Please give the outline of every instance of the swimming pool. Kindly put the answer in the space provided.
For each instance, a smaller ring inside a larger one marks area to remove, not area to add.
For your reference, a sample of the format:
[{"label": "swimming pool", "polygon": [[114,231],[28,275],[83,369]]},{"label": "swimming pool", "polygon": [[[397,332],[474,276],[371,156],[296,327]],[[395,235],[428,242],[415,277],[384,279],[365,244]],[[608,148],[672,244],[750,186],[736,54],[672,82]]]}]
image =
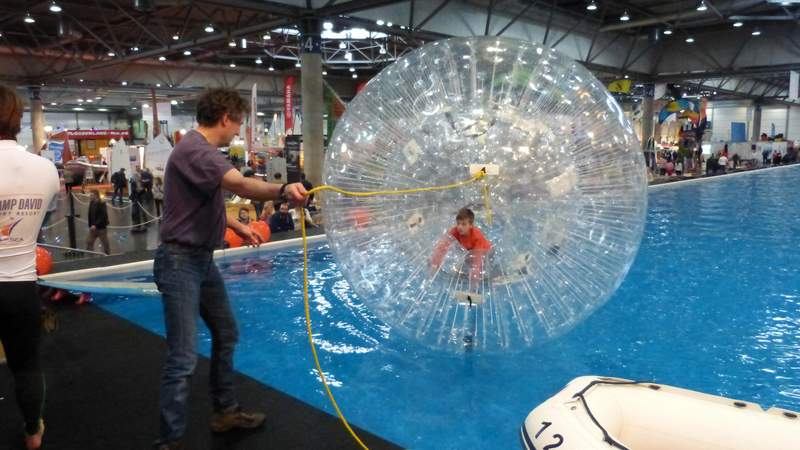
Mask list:
[{"label": "swimming pool", "polygon": [[[512,355],[456,355],[433,352],[414,343],[391,337],[389,329],[374,319],[347,286],[325,246],[319,244],[311,254],[312,313],[323,366],[349,421],[406,447],[424,449],[474,448],[489,449],[519,448],[518,427],[529,411],[578,375],[592,374],[649,380],[795,410],[800,409],[800,256],[793,236],[800,230],[800,198],[793,192],[800,178],[800,167],[796,166],[651,189],[646,231],[639,254],[622,286],[605,306],[569,334],[543,347]],[[236,368],[264,383],[330,412],[307,348],[302,307],[302,258],[299,247],[255,254],[239,261],[221,263],[240,325],[241,339],[236,356]],[[100,296],[97,305],[159,334],[164,334],[160,302],[154,298]],[[203,329],[201,350],[208,356],[210,335]],[[140,274],[126,279],[147,280],[150,275]]]}]

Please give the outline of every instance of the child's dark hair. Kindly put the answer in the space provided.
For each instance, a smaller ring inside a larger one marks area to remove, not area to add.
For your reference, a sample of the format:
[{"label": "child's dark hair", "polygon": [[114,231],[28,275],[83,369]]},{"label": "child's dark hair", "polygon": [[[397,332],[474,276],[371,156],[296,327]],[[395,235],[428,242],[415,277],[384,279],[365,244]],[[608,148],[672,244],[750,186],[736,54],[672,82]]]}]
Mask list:
[{"label": "child's dark hair", "polygon": [[467,220],[471,223],[474,223],[474,218],[475,216],[472,210],[468,208],[461,208],[458,212],[456,216],[456,221],[463,220]]}]

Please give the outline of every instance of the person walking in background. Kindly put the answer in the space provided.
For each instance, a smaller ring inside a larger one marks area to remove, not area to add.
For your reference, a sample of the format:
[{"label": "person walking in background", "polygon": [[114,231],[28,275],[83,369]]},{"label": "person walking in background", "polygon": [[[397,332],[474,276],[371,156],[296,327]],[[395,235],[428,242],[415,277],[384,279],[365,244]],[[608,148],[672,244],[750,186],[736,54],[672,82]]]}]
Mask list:
[{"label": "person walking in background", "polygon": [[161,177],[156,177],[154,180],[154,184],[152,193],[154,201],[156,212],[156,217],[161,217],[161,210],[162,208],[164,195],[163,182]]},{"label": "person walking in background", "polygon": [[101,198],[98,190],[91,190],[91,199],[88,210],[88,219],[89,231],[86,244],[89,251],[94,251],[94,244],[97,238],[100,238],[104,253],[110,255],[110,249],[107,231],[107,227],[109,222],[106,205]]},{"label": "person walking in background", "polygon": [[184,449],[183,437],[186,433],[190,383],[197,361],[197,319],[198,313],[211,332],[211,366],[209,380],[213,411],[209,424],[213,432],[261,427],[265,420],[265,414],[242,410],[234,391],[233,355],[238,336],[238,329],[222,276],[213,258],[214,249],[222,247],[226,227],[230,227],[248,244],[259,244],[261,237],[234,217],[226,217],[223,189],[245,198],[261,201],[286,199],[301,207],[305,202],[305,191],[300,183],[279,185],[245,177],[227,161],[218,148],[228,146],[239,131],[248,109],[248,103],[234,89],[209,89],[198,98],[196,108],[197,128],[188,132],[174,148],[168,160],[165,173],[164,210],[160,232],[161,244],[156,252],[153,268],[155,282],[162,295],[166,333],[167,353],[161,377],[159,398],[160,428],[156,447],[160,450]]},{"label": "person walking in background", "polygon": [[[14,378],[15,399],[23,420],[25,447],[29,450],[41,448],[44,429],[43,415],[45,395],[45,382],[39,359],[39,346],[41,334],[41,305],[36,283],[36,240],[47,209],[60,189],[59,174],[52,162],[28,152],[15,141],[20,131],[24,105],[22,100],[11,87],[0,86],[0,197],[15,200],[6,203],[0,223],[2,231],[0,242],[0,341],[5,349],[7,364]],[[20,444],[0,442],[0,448],[19,448]]]},{"label": "person walking in background", "polygon": [[124,168],[121,168],[119,171],[114,173],[111,178],[111,182],[113,186],[114,192],[112,198],[112,203],[113,205],[118,197],[121,205],[123,201],[123,192],[125,187],[127,183],[127,179]]},{"label": "person walking in background", "polygon": [[153,176],[148,168],[144,168],[141,173],[141,185],[142,193],[141,198],[145,201],[153,201],[153,195],[152,191],[153,185]]},{"label": "person walking in background", "polygon": [[142,225],[142,213],[140,203],[140,193],[135,175],[130,178],[129,197],[131,206],[132,232],[141,232],[146,230]]}]

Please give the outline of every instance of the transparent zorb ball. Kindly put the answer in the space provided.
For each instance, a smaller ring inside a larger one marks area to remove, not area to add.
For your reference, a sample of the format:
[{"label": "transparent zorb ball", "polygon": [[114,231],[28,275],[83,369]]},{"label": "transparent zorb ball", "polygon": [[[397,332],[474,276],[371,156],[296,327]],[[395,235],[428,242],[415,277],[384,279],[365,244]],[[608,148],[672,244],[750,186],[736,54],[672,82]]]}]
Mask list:
[{"label": "transparent zorb ball", "polygon": [[[396,190],[447,184],[471,178],[470,165],[498,172],[481,181],[452,190],[405,195],[355,198],[325,192],[322,201],[327,235],[342,272],[364,302],[396,333],[435,348],[487,351],[518,350],[545,342],[568,331],[602,305],[621,283],[637,252],[644,226],[647,198],[643,157],[634,131],[617,103],[586,68],[556,51],[520,40],[491,37],[473,37],[433,42],[407,55],[379,73],[351,103],[338,124],[327,151],[324,182],[351,191]],[[475,213],[475,225],[491,243],[491,251],[476,255],[455,238],[440,261],[434,261],[437,247],[452,232],[458,210],[467,207]],[[475,259],[482,261],[475,275]]]}]

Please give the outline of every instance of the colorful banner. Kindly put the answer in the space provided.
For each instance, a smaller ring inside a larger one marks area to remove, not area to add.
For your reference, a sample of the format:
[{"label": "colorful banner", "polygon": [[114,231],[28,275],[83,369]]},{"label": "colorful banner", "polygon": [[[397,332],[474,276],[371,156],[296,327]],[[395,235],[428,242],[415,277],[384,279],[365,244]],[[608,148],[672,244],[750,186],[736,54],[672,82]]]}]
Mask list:
[{"label": "colorful banner", "polygon": [[162,133],[155,137],[145,148],[145,166],[150,169],[154,176],[163,178],[167,162],[172,150],[172,147],[166,136]]},{"label": "colorful banner", "polygon": [[129,139],[129,130],[91,130],[66,130],[68,140],[69,139]]},{"label": "colorful banner", "polygon": [[331,86],[326,83],[324,85],[324,98],[326,107],[327,119],[327,137],[330,141],[332,137],[334,129],[339,119],[344,113],[346,108],[344,103]]},{"label": "colorful banner", "polygon": [[659,124],[664,123],[671,115],[676,115],[678,119],[688,119],[695,124],[699,124],[701,120],[706,119],[706,110],[707,100],[704,98],[698,101],[692,101],[685,99],[679,99],[671,102],[664,106],[659,113]]},{"label": "colorful banner", "polygon": [[287,136],[293,134],[293,120],[294,116],[293,111],[293,105],[292,100],[295,77],[291,76],[287,76],[284,80],[284,129]]},{"label": "colorful banner", "polygon": [[616,80],[610,83],[608,87],[608,91],[612,93],[630,93],[631,88],[632,80],[628,79],[624,79],[620,80]]}]

